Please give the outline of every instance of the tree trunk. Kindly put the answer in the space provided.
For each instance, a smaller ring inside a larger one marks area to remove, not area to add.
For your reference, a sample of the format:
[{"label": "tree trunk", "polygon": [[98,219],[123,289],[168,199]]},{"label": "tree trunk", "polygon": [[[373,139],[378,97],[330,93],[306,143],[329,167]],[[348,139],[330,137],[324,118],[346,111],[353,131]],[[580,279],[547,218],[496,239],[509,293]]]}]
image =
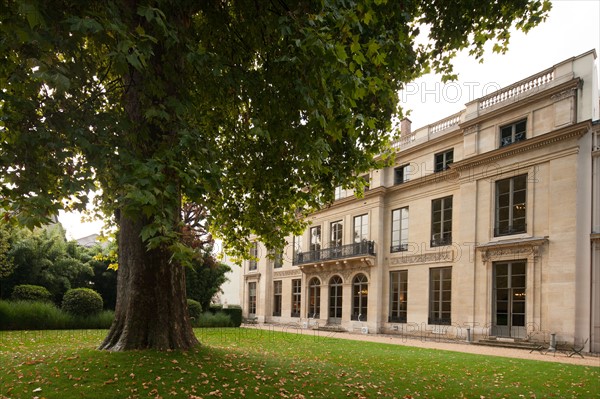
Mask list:
[{"label": "tree trunk", "polygon": [[119,264],[115,318],[108,334],[99,349],[114,351],[136,350],[151,348],[160,350],[175,349],[187,350],[199,343],[192,330],[187,307],[185,283],[185,274],[182,266],[169,262],[170,254],[165,250],[157,249],[148,251],[139,236],[144,223],[142,218],[134,221],[121,212],[120,218],[120,228],[118,240],[119,252]]}]

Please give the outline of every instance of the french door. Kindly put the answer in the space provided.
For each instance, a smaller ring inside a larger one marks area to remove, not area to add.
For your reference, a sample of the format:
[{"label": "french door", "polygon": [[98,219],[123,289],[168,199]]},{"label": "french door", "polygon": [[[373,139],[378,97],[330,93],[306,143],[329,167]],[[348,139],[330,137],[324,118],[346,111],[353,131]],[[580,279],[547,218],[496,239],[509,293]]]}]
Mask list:
[{"label": "french door", "polygon": [[521,338],[526,337],[526,261],[516,261],[512,262],[498,262],[493,264],[493,294],[492,313],[493,317],[492,328],[492,335],[500,337]]}]

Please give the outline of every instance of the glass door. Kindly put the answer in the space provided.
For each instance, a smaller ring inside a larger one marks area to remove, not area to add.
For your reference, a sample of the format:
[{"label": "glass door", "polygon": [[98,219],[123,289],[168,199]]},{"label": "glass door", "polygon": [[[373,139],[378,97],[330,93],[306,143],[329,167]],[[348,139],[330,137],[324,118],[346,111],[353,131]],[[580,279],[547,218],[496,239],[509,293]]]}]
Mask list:
[{"label": "glass door", "polygon": [[494,263],[493,310],[493,316],[492,335],[500,337],[521,338],[526,338],[526,261],[515,261],[517,262],[499,263]]}]

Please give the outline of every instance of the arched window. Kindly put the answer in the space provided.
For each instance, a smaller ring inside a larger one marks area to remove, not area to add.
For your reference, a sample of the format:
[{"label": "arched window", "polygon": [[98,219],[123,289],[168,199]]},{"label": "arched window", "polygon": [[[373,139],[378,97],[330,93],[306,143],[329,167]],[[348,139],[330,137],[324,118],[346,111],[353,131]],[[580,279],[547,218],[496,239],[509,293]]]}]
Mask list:
[{"label": "arched window", "polygon": [[308,305],[308,318],[320,318],[320,282],[318,278],[314,277],[309,282]]},{"label": "arched window", "polygon": [[342,313],[342,290],[343,290],[341,277],[336,275],[331,278],[329,284],[330,293],[329,298],[329,317],[328,322],[332,324],[337,324],[341,323]]},{"label": "arched window", "polygon": [[367,321],[368,287],[368,281],[367,277],[363,274],[357,274],[353,280],[353,297],[352,316],[352,320]]}]

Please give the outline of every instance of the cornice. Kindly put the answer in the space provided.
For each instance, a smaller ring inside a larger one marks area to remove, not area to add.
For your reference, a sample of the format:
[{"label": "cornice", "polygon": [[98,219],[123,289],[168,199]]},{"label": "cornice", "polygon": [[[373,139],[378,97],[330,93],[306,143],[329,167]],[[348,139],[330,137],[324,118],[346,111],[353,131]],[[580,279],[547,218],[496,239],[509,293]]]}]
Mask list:
[{"label": "cornice", "polygon": [[564,127],[549,133],[544,134],[494,150],[477,155],[451,164],[450,168],[460,172],[466,169],[485,164],[521,153],[562,141],[572,138],[578,138],[584,135],[591,127],[591,120],[582,122]]},{"label": "cornice", "polygon": [[456,130],[450,132],[444,133],[436,137],[430,139],[422,143],[416,144],[406,149],[400,148],[396,151],[395,158],[395,162],[399,159],[403,158],[412,153],[417,152],[429,146],[434,146],[439,143],[457,137],[462,137],[463,133],[461,128],[456,128]]}]

